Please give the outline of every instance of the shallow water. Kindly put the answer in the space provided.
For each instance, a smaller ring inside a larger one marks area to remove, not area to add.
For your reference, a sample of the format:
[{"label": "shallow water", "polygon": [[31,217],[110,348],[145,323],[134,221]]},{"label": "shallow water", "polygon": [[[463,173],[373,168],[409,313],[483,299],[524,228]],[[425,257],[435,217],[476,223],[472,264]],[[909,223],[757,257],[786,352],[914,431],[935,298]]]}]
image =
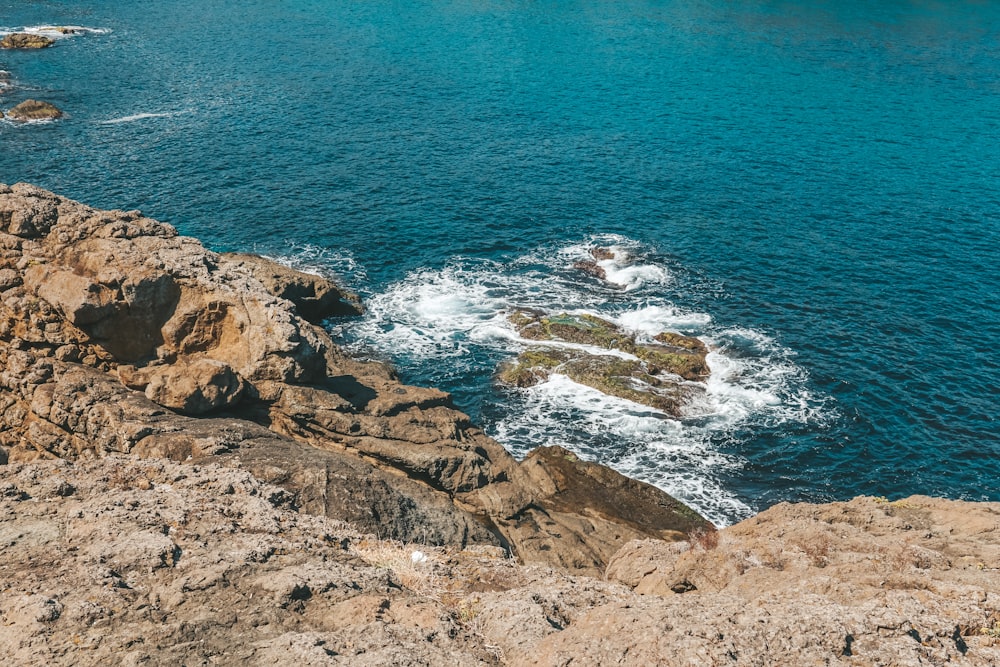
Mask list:
[{"label": "shallow water", "polygon": [[[0,68],[12,71],[14,86],[0,92],[4,109],[29,96],[52,101],[70,114],[60,122],[23,126],[0,121],[0,182],[30,181],[98,206],[142,209],[219,249],[251,249],[339,273],[366,296],[372,312],[361,322],[334,325],[349,344],[393,358],[409,382],[442,384],[492,434],[518,453],[538,444],[563,444],[661,486],[723,524],[779,501],[918,493],[1000,500],[1000,356],[1000,7],[992,3],[732,2],[326,2],[302,0],[198,3],[182,0],[128,6],[112,1],[0,2],[0,26],[78,25],[93,29],[38,53],[0,51]],[[642,332],[664,326],[700,336],[715,345],[708,398],[678,422],[558,379],[524,392],[499,388],[491,381],[497,365],[521,348],[502,315],[513,305],[597,313]],[[616,267],[627,290],[611,288],[570,268],[591,243],[619,245],[635,258]]]}]

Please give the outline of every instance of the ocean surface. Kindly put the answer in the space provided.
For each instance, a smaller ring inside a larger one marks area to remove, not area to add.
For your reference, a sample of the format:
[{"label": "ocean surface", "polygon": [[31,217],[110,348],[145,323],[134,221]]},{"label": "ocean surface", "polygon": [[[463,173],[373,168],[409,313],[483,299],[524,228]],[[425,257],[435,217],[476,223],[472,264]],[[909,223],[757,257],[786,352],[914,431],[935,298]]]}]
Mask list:
[{"label": "ocean surface", "polygon": [[[62,121],[22,125],[0,120],[0,182],[29,181],[96,206],[142,210],[219,250],[250,250],[337,275],[364,296],[370,309],[364,320],[329,323],[336,336],[358,352],[392,360],[408,383],[440,385],[491,434],[519,456],[536,445],[559,444],[665,489],[725,525],[778,502],[917,493],[1000,501],[1000,2],[647,0],[599,1],[163,0],[157,2],[0,0],[0,32],[60,24],[87,28],[40,52],[0,51],[0,68],[12,73],[0,96],[2,109],[30,97],[50,101],[69,113]],[[709,391],[680,421],[558,378],[524,391],[496,386],[495,369],[523,349],[504,315],[517,306],[599,314],[640,333],[670,329],[701,337],[712,346]],[[595,244],[617,247],[613,287],[571,268]]]}]

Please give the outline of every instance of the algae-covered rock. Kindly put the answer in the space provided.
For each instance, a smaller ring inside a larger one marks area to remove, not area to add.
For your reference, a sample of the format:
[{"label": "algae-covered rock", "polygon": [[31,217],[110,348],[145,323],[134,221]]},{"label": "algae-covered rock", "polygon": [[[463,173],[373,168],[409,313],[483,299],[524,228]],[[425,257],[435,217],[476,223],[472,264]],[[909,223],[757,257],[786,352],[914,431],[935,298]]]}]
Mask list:
[{"label": "algae-covered rock", "polygon": [[572,353],[565,349],[541,347],[539,348],[530,348],[521,354],[515,361],[504,364],[498,373],[498,377],[502,382],[519,387],[529,387],[546,380],[550,373],[572,358]]},{"label": "algae-covered rock", "polygon": [[560,341],[617,350],[632,353],[635,348],[635,339],[612,322],[587,314],[572,314],[564,313],[548,316],[537,311],[519,310],[509,317],[511,321],[518,329],[518,333],[523,337],[531,340]]},{"label": "algae-covered rock", "polygon": [[[656,343],[638,343],[635,337],[612,322],[589,314],[559,314],[551,316],[532,310],[518,310],[509,317],[521,336],[530,340],[545,341],[556,344],[528,348],[514,361],[504,365],[497,374],[500,382],[519,387],[528,387],[544,381],[554,372],[609,395],[644,404],[674,416],[679,416],[684,405],[705,389],[696,383],[709,375],[709,369],[706,362],[707,348],[699,339],[671,332],[664,332],[655,337]],[[621,354],[602,354],[593,352],[594,346]]]}]

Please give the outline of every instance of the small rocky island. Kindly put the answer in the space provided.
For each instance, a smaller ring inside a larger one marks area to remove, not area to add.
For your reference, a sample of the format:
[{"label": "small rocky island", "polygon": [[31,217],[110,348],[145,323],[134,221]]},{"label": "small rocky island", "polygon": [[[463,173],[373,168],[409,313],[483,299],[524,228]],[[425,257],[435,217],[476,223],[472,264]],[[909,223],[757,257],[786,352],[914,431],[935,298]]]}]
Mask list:
[{"label": "small rocky island", "polygon": [[11,33],[0,39],[0,48],[5,49],[38,49],[50,47],[55,43],[54,39],[43,35],[32,33]]},{"label": "small rocky island", "polygon": [[[825,505],[781,505],[722,531],[665,493],[555,447],[539,448],[519,462],[479,430],[440,390],[405,385],[387,365],[346,355],[320,325],[325,319],[361,313],[359,299],[324,276],[305,274],[253,255],[218,254],[137,211],[103,211],[26,184],[0,185],[0,651],[14,664],[589,665],[1000,664],[1000,505],[914,497],[893,502],[875,497]],[[538,342],[502,373],[505,380],[521,387],[556,371],[631,401],[644,392],[655,407],[673,415],[705,378],[707,350],[699,340],[668,333],[646,342],[598,317],[525,311],[511,315],[523,338]]]},{"label": "small rocky island", "polygon": [[500,381],[519,387],[531,386],[543,381],[556,372],[565,375],[574,381],[610,395],[650,406],[671,416],[678,417],[693,397],[705,391],[702,382],[708,377],[707,347],[700,339],[666,331],[657,334],[651,342],[643,343],[614,323],[588,314],[561,314],[550,316],[538,311],[517,310],[509,318],[521,337],[539,343],[529,347],[499,371]]},{"label": "small rocky island", "polygon": [[47,102],[29,99],[22,102],[7,111],[6,116],[11,120],[24,122],[28,121],[49,120],[53,120],[63,117],[63,112],[53,105]]}]

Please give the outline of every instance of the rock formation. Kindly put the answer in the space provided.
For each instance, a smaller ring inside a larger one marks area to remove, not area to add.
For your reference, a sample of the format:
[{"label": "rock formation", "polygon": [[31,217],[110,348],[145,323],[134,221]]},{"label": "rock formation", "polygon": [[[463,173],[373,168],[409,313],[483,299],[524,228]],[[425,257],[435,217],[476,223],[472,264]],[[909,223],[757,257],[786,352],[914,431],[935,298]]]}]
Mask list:
[{"label": "rock formation", "polygon": [[344,290],[327,278],[295,270],[255,255],[235,253],[227,253],[222,255],[226,260],[246,269],[263,284],[266,290],[279,297],[294,302],[299,313],[304,319],[317,324],[330,317],[360,315],[364,310],[357,295]]},{"label": "rock formation", "polygon": [[701,381],[708,377],[707,348],[699,339],[671,332],[661,332],[650,343],[639,343],[636,338],[613,323],[591,315],[562,314],[551,316],[533,310],[518,310],[509,317],[523,338],[542,343],[528,348],[513,362],[502,367],[497,377],[503,382],[521,387],[531,386],[545,380],[553,373],[561,373],[575,381],[607,394],[651,406],[672,416],[681,416],[684,407],[695,396],[705,391]]},{"label": "rock formation", "polygon": [[55,43],[53,39],[43,35],[28,33],[11,33],[0,39],[0,48],[7,49],[38,49],[48,47]]},{"label": "rock formation", "polygon": [[40,101],[30,99],[22,102],[7,111],[7,117],[16,121],[49,120],[57,119],[63,117],[63,112],[48,102]]},{"label": "rock formation", "polygon": [[607,270],[599,263],[615,259],[615,255],[610,249],[598,246],[590,249],[590,254],[592,259],[581,260],[574,263],[575,268],[600,280],[607,281]]},{"label": "rock formation", "polygon": [[0,654],[16,665],[188,664],[415,665],[858,665],[1000,665],[1000,503],[975,504],[916,497],[892,503],[867,497],[828,505],[781,505],[739,525],[681,542],[641,540],[626,544],[613,559],[604,578],[577,577],[545,566],[520,567],[497,547],[432,547],[379,540],[347,524],[296,510],[295,496],[242,471],[213,464],[186,464],[114,454],[88,461],[57,460],[5,466],[0,485]]},{"label": "rock formation", "polygon": [[386,365],[347,358],[321,328],[306,320],[359,311],[356,298],[322,279],[242,255],[218,255],[137,212],[99,211],[28,185],[0,186],[0,408],[0,456],[15,463],[43,458],[89,459],[111,452],[238,465],[293,492],[302,509],[344,520],[387,537],[438,544],[490,544],[504,546],[525,561],[559,565],[580,572],[600,573],[613,553],[628,540],[646,537],[676,539],[710,524],[662,492],[556,449],[539,451],[520,464],[451,405],[449,396],[437,390],[402,385]]}]

